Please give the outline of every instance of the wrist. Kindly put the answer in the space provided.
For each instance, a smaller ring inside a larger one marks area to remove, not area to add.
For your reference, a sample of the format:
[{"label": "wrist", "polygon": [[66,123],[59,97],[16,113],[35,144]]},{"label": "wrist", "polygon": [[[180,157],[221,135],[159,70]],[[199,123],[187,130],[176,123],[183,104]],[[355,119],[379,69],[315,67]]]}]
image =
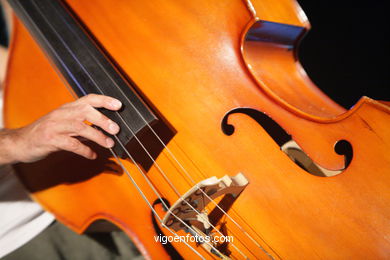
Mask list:
[{"label": "wrist", "polygon": [[22,157],[23,143],[22,138],[21,129],[1,129],[0,132],[0,165],[6,164],[10,164],[19,162],[23,161]]}]

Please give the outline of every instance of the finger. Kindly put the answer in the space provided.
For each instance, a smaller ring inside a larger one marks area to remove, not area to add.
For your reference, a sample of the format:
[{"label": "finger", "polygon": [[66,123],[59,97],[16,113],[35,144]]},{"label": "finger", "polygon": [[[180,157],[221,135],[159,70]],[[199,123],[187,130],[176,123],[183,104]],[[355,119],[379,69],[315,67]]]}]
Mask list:
[{"label": "finger", "polygon": [[102,146],[103,147],[110,148],[114,146],[114,141],[109,137],[108,137],[105,135],[100,131],[90,126],[85,125],[84,129],[78,133],[78,135],[94,142]]},{"label": "finger", "polygon": [[118,125],[103,114],[95,109],[91,107],[85,114],[85,119],[94,125],[95,125],[101,128],[107,132],[113,135],[117,134],[118,133],[120,129]]},{"label": "finger", "polygon": [[88,95],[83,97],[78,100],[77,102],[81,104],[88,104],[94,107],[99,108],[105,108],[111,110],[118,110],[121,108],[122,104],[120,101],[114,98],[107,96],[94,94],[90,94]]},{"label": "finger", "polygon": [[95,159],[97,156],[95,152],[90,149],[92,148],[90,148],[79,141],[75,138],[71,137],[64,137],[66,138],[61,138],[61,141],[58,141],[57,144],[59,149],[75,153],[88,159]]}]

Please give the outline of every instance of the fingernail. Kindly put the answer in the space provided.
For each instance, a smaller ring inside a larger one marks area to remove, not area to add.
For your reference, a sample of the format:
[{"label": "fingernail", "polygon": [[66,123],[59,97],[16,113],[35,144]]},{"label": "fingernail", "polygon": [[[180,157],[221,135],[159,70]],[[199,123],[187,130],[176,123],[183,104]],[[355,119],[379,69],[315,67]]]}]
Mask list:
[{"label": "fingernail", "polygon": [[119,127],[115,122],[114,124],[113,122],[109,124],[109,129],[111,134],[117,134],[115,133],[119,132]]},{"label": "fingernail", "polygon": [[111,100],[111,104],[113,108],[117,109],[121,108],[122,104],[119,100],[115,99],[112,101]]},{"label": "fingernail", "polygon": [[110,148],[114,146],[114,142],[111,138],[107,138],[106,141],[107,146]]}]

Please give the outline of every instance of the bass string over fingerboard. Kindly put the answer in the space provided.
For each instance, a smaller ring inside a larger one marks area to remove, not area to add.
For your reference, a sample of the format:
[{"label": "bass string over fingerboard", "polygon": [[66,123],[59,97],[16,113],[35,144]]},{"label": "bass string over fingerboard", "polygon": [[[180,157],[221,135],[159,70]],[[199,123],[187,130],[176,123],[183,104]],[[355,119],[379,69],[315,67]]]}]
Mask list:
[{"label": "bass string over fingerboard", "polygon": [[[79,97],[89,94],[103,94],[119,99],[123,105],[122,109],[116,112],[100,109],[103,113],[119,125],[121,130],[117,136],[122,144],[127,144],[149,124],[157,122],[157,117],[137,93],[135,83],[117,67],[103,48],[66,4],[59,0],[8,0],[19,17],[23,21],[30,33],[37,41],[57,70],[69,85],[75,94]],[[122,147],[116,143],[113,150],[122,157],[126,157]]]}]

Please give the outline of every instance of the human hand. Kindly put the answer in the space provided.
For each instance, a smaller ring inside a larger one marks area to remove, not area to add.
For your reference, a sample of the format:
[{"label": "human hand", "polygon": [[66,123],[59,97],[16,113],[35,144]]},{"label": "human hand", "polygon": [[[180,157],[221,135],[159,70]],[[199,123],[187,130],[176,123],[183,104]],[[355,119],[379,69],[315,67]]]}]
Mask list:
[{"label": "human hand", "polygon": [[0,134],[0,151],[0,163],[33,162],[44,158],[51,153],[62,150],[70,151],[90,159],[96,159],[96,153],[90,148],[75,138],[79,136],[95,142],[103,147],[110,148],[114,146],[114,141],[105,135],[100,131],[87,124],[87,121],[113,135],[119,133],[119,126],[96,109],[97,108],[105,108],[113,111],[120,109],[122,104],[116,99],[102,95],[90,94],[70,103],[66,104],[51,112],[29,125],[18,129],[8,130],[3,130]]}]

